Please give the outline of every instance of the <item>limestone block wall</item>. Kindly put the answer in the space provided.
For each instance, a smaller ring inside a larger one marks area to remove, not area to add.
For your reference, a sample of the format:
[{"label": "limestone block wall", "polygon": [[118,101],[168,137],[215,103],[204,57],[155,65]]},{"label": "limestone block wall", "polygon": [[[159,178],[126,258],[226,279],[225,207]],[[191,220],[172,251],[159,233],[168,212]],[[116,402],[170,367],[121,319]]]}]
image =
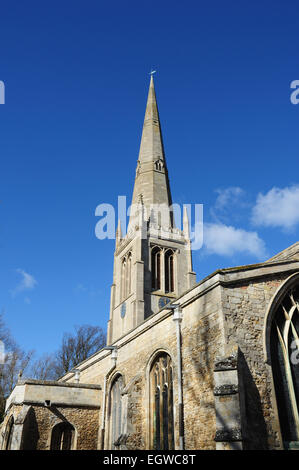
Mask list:
[{"label": "limestone block wall", "polygon": [[213,368],[215,357],[223,351],[223,333],[220,300],[220,288],[214,288],[188,305],[183,310],[182,335],[182,354],[185,429],[185,449],[215,449],[216,445],[214,440],[216,429],[216,421],[213,389],[214,385]]},{"label": "limestone block wall", "polygon": [[71,406],[99,406],[98,400],[100,387],[91,386],[73,383],[67,384],[62,384],[52,381],[42,381],[27,379],[18,382],[7,401],[6,402],[6,411],[10,406],[12,404],[44,404],[45,400],[47,400],[56,405],[63,405],[67,404]]},{"label": "limestone block wall", "polygon": [[21,404],[19,405],[15,405],[13,409],[8,413],[5,415],[3,420],[1,424],[0,425],[0,450],[4,450],[5,442],[5,437],[7,430],[7,426],[11,416],[13,413],[14,419],[15,421],[21,413],[22,411],[22,406]]},{"label": "limestone block wall", "polygon": [[[149,367],[151,358],[159,351],[165,351],[169,353],[173,360],[174,372],[174,399],[176,426],[178,426],[177,399],[177,383],[176,348],[175,326],[171,316],[167,318],[157,322],[153,328],[148,327],[140,334],[140,326],[130,335],[126,335],[123,339],[117,342],[118,348],[118,356],[116,366],[108,376],[107,393],[109,397],[109,390],[114,379],[119,374],[123,375],[125,390],[127,397],[127,410],[126,414],[127,426],[129,436],[126,444],[128,449],[144,449],[148,448],[148,416],[149,410],[148,381]],[[110,371],[112,364],[109,352],[105,351],[106,356],[101,360],[93,359],[94,363],[86,364],[86,368],[81,371],[80,382],[98,383],[102,384],[106,375]],[[105,418],[105,447],[109,448],[109,433],[108,398],[106,404],[107,411]],[[101,406],[103,397],[101,393]]]},{"label": "limestone block wall", "polygon": [[[109,351],[103,350],[78,366],[81,370],[80,383],[93,383],[102,385],[107,374],[107,397],[114,378],[119,374],[123,375],[127,402],[127,409],[126,414],[128,437],[126,444],[128,449],[149,449],[149,372],[152,361],[159,351],[165,351],[171,356],[173,365],[174,399],[175,443],[179,449],[178,381],[177,342],[175,324],[172,313],[168,310],[164,310],[148,319],[131,332],[113,344],[118,348],[116,367],[109,373],[112,363]],[[215,449],[216,444],[214,440],[216,429],[213,388],[213,368],[215,356],[222,353],[224,336],[220,288],[211,284],[206,292],[206,286],[197,288],[183,296],[180,300],[183,316],[181,327],[181,336],[183,384],[185,436],[185,449]],[[109,440],[108,411],[105,413],[105,447],[109,449]],[[63,380],[72,380],[71,373]],[[101,391],[100,401],[102,405],[103,396]],[[105,406],[108,410],[108,399]],[[198,291],[198,296],[193,295]]]},{"label": "limestone block wall", "polygon": [[39,406],[33,406],[36,422],[40,437],[37,444],[37,450],[46,450],[50,448],[50,442],[51,430],[55,425],[65,419],[75,427],[75,450],[91,450],[96,449],[99,418],[99,410],[95,409],[81,408],[73,408],[63,407],[47,408]]},{"label": "limestone block wall", "polygon": [[[11,450],[17,450],[21,449],[28,450],[50,450],[52,428],[57,424],[63,421],[67,421],[75,427],[74,449],[79,450],[92,450],[97,448],[97,440],[99,420],[99,410],[82,407],[77,408],[73,407],[65,407],[55,406],[48,408],[41,405],[25,405],[26,408],[30,408],[28,418],[24,426],[20,426],[20,432],[18,432],[18,419],[24,406],[20,405],[13,405],[6,416],[1,429],[2,433],[5,433],[6,426],[12,414],[15,421]],[[14,437],[18,439],[14,444]]]},{"label": "limestone block wall", "polygon": [[6,404],[6,415],[1,430],[1,437],[4,444],[8,429],[7,425],[12,417],[14,422],[10,449],[15,450],[21,449],[30,450],[45,450],[50,449],[52,430],[55,425],[62,422],[68,422],[75,428],[74,449],[96,449],[98,438],[100,402],[99,398],[100,386],[87,384],[70,383],[66,384],[60,382],[25,379],[17,383]]},{"label": "limestone block wall", "polygon": [[239,361],[239,366],[244,384],[244,400],[243,435],[245,449],[269,449],[282,448],[279,433],[279,425],[273,397],[273,389],[271,369],[265,362],[264,330],[266,313],[272,298],[278,288],[290,274],[283,273],[274,275],[268,275],[248,281],[244,280],[237,284],[223,288],[222,297],[226,324],[227,342],[236,343],[240,348]]},{"label": "limestone block wall", "polygon": [[[299,270],[299,263],[295,264],[275,265],[267,264],[219,271],[210,276],[175,301],[182,308],[181,340],[184,413],[185,449],[216,449],[215,437],[217,429],[215,403],[227,401],[236,403],[235,417],[240,413],[241,445],[243,449],[272,449],[281,448],[278,420],[273,395],[272,376],[270,366],[265,363],[264,331],[266,312],[276,291],[291,274]],[[178,449],[178,371],[176,330],[171,311],[166,309],[150,317],[137,327],[114,343],[118,352],[116,367],[111,371],[110,351],[102,350],[80,365],[82,383],[102,384],[107,376],[107,397],[114,378],[120,373],[124,379],[126,403],[126,429],[128,434],[127,449],[149,449],[149,371],[153,359],[159,351],[165,351],[171,356],[173,364],[175,443]],[[215,394],[215,385],[214,365],[216,356],[225,355],[230,345],[238,347],[238,361],[235,373],[238,387],[232,394],[231,398]],[[106,411],[105,447],[109,449],[108,415]],[[234,448],[229,444],[224,441],[223,448]],[[72,375],[68,374],[62,380],[72,380]],[[226,429],[223,423],[222,436],[226,436]],[[100,397],[101,404],[103,399],[102,391]]]}]

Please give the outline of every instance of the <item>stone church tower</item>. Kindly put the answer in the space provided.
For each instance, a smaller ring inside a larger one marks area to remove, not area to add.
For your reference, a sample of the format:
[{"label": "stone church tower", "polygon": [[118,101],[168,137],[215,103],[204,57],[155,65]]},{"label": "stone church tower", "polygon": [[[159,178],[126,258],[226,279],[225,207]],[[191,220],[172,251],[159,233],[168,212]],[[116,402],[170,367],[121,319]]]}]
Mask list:
[{"label": "stone church tower", "polygon": [[151,76],[135,180],[128,230],[126,236],[122,237],[120,222],[118,225],[114,258],[114,265],[113,284],[111,290],[111,302],[107,341],[110,344],[137,326],[150,316],[163,308],[168,302],[172,301],[196,283],[196,276],[192,269],[192,259],[187,210],[183,214],[183,230],[176,228],[174,218],[169,180],[154,84],[153,76]]}]

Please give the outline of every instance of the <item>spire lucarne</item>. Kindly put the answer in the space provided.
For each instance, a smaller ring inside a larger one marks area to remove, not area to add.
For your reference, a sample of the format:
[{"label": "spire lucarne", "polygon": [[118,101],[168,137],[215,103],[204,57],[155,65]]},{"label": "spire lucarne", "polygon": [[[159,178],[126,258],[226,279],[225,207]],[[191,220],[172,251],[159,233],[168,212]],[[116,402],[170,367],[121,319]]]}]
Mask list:
[{"label": "spire lucarne", "polygon": [[111,289],[110,319],[108,323],[107,343],[112,344],[125,334],[139,325],[147,318],[160,310],[169,302],[173,301],[185,291],[195,284],[195,274],[192,270],[191,245],[189,234],[187,211],[184,212],[183,223],[183,231],[175,227],[173,222],[172,203],[160,123],[153,78],[151,76],[142,134],[134,187],[131,213],[127,233],[122,235],[120,224],[118,224],[114,257],[113,283]]}]

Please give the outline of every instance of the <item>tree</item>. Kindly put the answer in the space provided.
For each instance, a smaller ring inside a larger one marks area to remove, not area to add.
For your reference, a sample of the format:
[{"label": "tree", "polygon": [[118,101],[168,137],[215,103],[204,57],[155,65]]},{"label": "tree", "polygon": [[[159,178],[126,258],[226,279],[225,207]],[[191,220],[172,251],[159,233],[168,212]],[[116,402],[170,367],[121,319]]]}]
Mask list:
[{"label": "tree", "polygon": [[5,407],[6,400],[16,384],[20,375],[25,375],[38,380],[56,380],[77,365],[105,346],[106,342],[106,338],[102,328],[94,326],[88,325],[75,326],[75,334],[64,333],[60,349],[56,353],[50,354],[45,354],[33,362],[32,362],[34,351],[25,352],[15,342],[9,330],[6,326],[3,318],[3,314],[0,313],[0,346],[4,345],[5,352],[1,362],[1,348],[0,351],[0,422],[2,421]]},{"label": "tree", "polygon": [[3,310],[0,314],[0,340],[3,344],[6,349],[10,349],[11,348],[15,345],[15,341],[13,339],[9,330],[6,326],[4,320],[4,312]]},{"label": "tree", "polygon": [[64,374],[89,357],[94,353],[104,347],[106,343],[106,337],[102,328],[96,326],[86,325],[79,326],[75,326],[75,334],[65,333],[63,336],[61,348],[58,351],[56,357],[57,362],[56,365],[56,373],[60,376]]},{"label": "tree", "polygon": [[33,351],[25,352],[17,345],[4,321],[3,314],[2,312],[0,315],[0,338],[2,349],[1,347],[2,353],[0,359],[0,422],[2,421],[6,400],[15,386],[21,371],[26,371],[33,355]]},{"label": "tree", "polygon": [[42,380],[57,380],[59,374],[57,370],[57,359],[54,354],[45,354],[33,362],[29,373],[31,378]]}]

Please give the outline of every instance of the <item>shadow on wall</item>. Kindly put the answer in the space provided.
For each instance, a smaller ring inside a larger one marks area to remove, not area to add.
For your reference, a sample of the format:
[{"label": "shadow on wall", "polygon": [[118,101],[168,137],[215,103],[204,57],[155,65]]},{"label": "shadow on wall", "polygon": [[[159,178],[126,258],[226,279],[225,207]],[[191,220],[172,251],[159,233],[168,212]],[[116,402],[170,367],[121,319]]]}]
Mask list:
[{"label": "shadow on wall", "polygon": [[23,431],[21,447],[22,450],[36,450],[39,437],[38,427],[35,412],[34,410],[31,406],[26,416],[23,427]]},{"label": "shadow on wall", "polygon": [[259,393],[243,353],[239,348],[238,359],[238,377],[240,389],[241,424],[243,439],[243,450],[268,450],[267,429],[263,414],[261,401]]},{"label": "shadow on wall", "polygon": [[[214,396],[213,394],[214,382],[213,376],[215,355],[218,351],[218,345],[220,333],[218,328],[211,324],[214,315],[200,318],[196,329],[186,330],[182,331],[182,349],[183,375],[185,410],[187,414],[188,425],[185,429],[185,439],[186,449],[214,450],[215,446],[214,438],[216,429],[216,422]],[[202,298],[201,311],[203,312],[207,311],[209,299],[205,296]],[[195,406],[199,409],[197,414],[193,412]],[[186,404],[186,395],[188,398],[189,405]]]}]

